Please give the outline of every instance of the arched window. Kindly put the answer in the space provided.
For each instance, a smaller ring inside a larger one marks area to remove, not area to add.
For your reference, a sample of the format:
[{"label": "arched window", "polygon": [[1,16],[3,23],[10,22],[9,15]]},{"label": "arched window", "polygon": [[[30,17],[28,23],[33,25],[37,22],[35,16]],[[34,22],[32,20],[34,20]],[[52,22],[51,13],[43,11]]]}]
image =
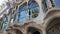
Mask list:
[{"label": "arched window", "polygon": [[11,6],[8,6],[6,10],[6,14],[9,14],[11,10]]},{"label": "arched window", "polygon": [[[39,10],[39,6],[37,2],[31,0],[30,2],[29,0],[28,4],[26,3],[25,3],[18,8],[17,8],[16,12],[18,13],[15,19],[16,19],[16,21],[20,23],[25,22],[26,18],[27,17],[29,17],[27,19],[29,20],[33,18],[36,18],[38,16]],[[27,16],[27,15],[28,15],[29,16]]]},{"label": "arched window", "polygon": [[29,8],[28,6],[29,12],[30,14],[31,12],[30,16],[30,20],[32,18],[36,18],[38,15],[39,11],[39,7],[38,3],[32,0],[31,1],[30,0],[28,4]]},{"label": "arched window", "polygon": [[6,15],[4,15],[2,27],[2,31],[6,30],[8,26],[9,22],[8,21],[8,16]]}]

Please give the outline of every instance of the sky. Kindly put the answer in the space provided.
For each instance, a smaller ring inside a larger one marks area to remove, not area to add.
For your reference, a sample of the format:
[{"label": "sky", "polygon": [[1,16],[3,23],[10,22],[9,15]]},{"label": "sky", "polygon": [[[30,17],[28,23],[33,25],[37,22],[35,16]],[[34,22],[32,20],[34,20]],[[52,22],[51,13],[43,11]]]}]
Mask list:
[{"label": "sky", "polygon": [[[60,0],[52,0],[55,2],[53,2],[55,6],[56,7],[60,7]],[[47,6],[48,4],[48,0],[46,0]]]},{"label": "sky", "polygon": [[59,7],[60,7],[60,0],[54,0],[56,6]]}]

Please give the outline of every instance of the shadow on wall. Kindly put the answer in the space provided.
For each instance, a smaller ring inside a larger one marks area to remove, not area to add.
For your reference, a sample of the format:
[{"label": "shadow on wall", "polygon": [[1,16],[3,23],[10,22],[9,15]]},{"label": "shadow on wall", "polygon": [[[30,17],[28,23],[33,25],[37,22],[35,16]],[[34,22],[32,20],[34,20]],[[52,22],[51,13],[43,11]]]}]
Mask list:
[{"label": "shadow on wall", "polygon": [[39,29],[38,29],[34,27],[28,27],[27,32],[27,34],[40,34],[40,33]]},{"label": "shadow on wall", "polygon": [[20,30],[16,29],[16,34],[23,34]]}]

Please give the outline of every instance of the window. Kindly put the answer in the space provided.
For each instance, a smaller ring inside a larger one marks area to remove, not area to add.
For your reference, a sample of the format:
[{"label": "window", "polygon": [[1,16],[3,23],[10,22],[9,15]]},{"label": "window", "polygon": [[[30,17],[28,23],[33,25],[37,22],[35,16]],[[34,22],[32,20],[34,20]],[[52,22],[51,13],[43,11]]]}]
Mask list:
[{"label": "window", "polygon": [[[26,3],[25,3],[18,8],[17,9],[15,12],[19,13],[16,15],[15,21],[20,23],[25,22],[26,19],[30,20],[30,19],[35,18],[38,16],[39,10],[39,6],[36,2],[31,0],[30,2],[29,0],[28,4]],[[28,18],[26,18],[26,17],[27,17]]]},{"label": "window", "polygon": [[16,17],[16,20],[14,20],[20,23],[25,21],[26,16],[27,4],[26,3],[24,4],[17,9],[17,13],[18,13]]},{"label": "window", "polygon": [[9,22],[8,23],[8,18],[5,14],[3,20],[2,30],[3,32],[6,28],[7,29]]},{"label": "window", "polygon": [[27,7],[27,3],[26,3],[20,7],[19,10],[19,20],[20,22],[24,22],[26,19],[26,15]]},{"label": "window", "polygon": [[[46,33],[49,34],[60,34],[60,28],[59,30],[60,24],[60,18],[54,18],[52,21],[51,20],[47,26]],[[53,24],[53,25],[52,26],[52,24]]]},{"label": "window", "polygon": [[6,14],[9,14],[11,10],[11,6],[8,6],[6,10]]},{"label": "window", "polygon": [[28,8],[30,13],[31,11],[30,17],[32,18],[36,18],[38,16],[39,10],[39,5],[34,1],[30,1],[28,5],[29,7]]}]

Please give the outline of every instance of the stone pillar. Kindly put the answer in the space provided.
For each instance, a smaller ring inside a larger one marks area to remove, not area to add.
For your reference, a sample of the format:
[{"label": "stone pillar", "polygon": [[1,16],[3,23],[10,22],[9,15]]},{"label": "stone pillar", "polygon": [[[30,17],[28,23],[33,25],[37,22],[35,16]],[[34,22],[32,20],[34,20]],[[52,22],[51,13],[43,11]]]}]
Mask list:
[{"label": "stone pillar", "polygon": [[46,34],[46,32],[47,31],[43,30],[43,34]]},{"label": "stone pillar", "polygon": [[1,31],[0,34],[6,34],[6,31]]},{"label": "stone pillar", "polygon": [[52,6],[51,1],[50,0],[46,0],[48,1],[48,7],[51,8]]},{"label": "stone pillar", "polygon": [[[39,13],[38,17],[33,20],[38,24],[42,24],[43,22],[44,15],[45,15],[42,8],[42,0],[34,0],[38,3],[39,7]],[[38,21],[38,22],[37,23],[37,21]]]},{"label": "stone pillar", "polygon": [[2,32],[0,32],[0,34],[5,34]]}]

